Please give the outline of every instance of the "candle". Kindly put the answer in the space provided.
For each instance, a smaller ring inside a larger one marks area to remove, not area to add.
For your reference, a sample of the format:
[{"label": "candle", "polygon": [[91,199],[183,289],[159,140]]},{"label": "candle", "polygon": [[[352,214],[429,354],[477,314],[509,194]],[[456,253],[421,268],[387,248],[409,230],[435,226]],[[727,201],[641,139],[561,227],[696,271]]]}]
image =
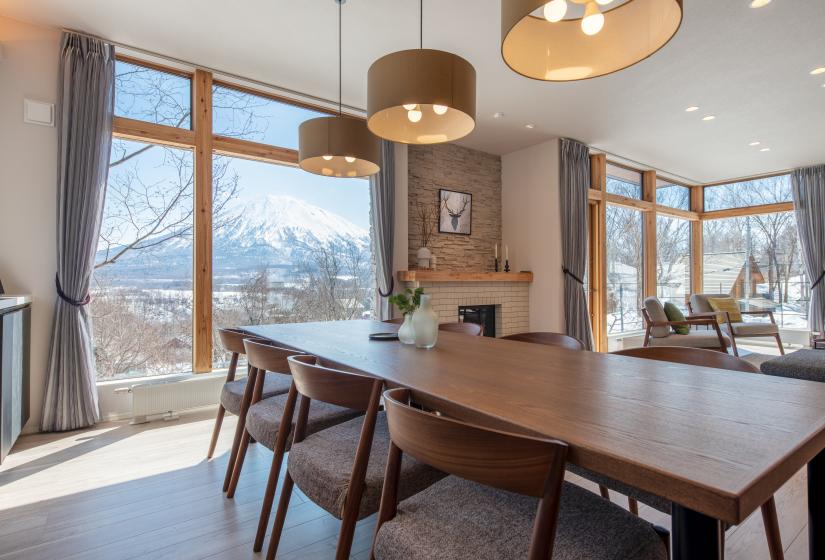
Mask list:
[{"label": "candle", "polygon": [[505,250],[505,260],[509,260],[509,246],[507,245],[504,246]]},{"label": "candle", "polygon": [[498,257],[498,247],[497,243],[495,244],[494,245],[494,253],[496,260]]}]

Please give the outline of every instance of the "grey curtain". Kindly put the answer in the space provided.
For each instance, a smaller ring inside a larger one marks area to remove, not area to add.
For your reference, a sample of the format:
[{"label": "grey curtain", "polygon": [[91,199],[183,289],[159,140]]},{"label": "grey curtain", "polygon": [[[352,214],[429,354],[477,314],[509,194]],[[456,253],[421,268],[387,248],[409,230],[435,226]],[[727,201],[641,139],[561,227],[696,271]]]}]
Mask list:
[{"label": "grey curtain", "polygon": [[811,167],[794,170],[791,175],[794,205],[798,231],[802,248],[803,259],[808,277],[811,283],[811,294],[809,312],[809,329],[821,333],[825,332],[825,164]]},{"label": "grey curtain", "polygon": [[393,266],[395,211],[394,145],[391,141],[381,140],[381,168],[378,173],[370,177],[370,189],[371,203],[370,216],[378,298],[376,303],[377,319],[382,320],[391,318],[391,311],[388,299],[394,289]]},{"label": "grey curtain", "polygon": [[58,147],[57,208],[57,271],[55,280],[57,296],[41,424],[43,431],[61,431],[91,426],[99,418],[91,322],[86,306],[90,301],[89,291],[102,215],[109,161],[114,103],[114,48],[102,41],[64,32],[61,44],[57,111]]},{"label": "grey curtain", "polygon": [[565,318],[566,333],[580,340],[583,344],[586,350],[592,350],[593,344],[591,327],[583,281],[586,272],[588,243],[588,192],[590,180],[590,167],[589,150],[587,146],[574,140],[562,139],[560,143],[560,197],[561,201]]}]

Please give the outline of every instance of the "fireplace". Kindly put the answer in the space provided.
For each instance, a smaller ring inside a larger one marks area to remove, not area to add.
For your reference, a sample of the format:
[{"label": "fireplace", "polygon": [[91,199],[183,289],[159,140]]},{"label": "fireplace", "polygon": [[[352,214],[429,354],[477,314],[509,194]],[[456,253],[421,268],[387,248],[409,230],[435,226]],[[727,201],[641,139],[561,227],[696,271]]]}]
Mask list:
[{"label": "fireplace", "polygon": [[496,338],[496,320],[495,305],[460,305],[458,308],[458,316],[460,321],[478,324],[482,326],[484,330],[483,335],[487,337]]}]

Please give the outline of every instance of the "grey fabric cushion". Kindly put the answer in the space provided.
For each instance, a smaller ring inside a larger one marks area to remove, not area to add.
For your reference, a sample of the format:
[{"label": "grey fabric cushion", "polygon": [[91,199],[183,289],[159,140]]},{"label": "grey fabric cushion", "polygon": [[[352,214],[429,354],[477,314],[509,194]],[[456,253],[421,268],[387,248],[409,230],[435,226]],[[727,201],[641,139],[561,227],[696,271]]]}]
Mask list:
[{"label": "grey fabric cushion", "polygon": [[[288,395],[278,395],[258,402],[249,407],[246,422],[246,427],[250,435],[267,448],[273,450],[275,446],[277,435]],[[307,426],[307,433],[311,434],[362,415],[362,412],[333,405],[318,401],[312,401]],[[292,441],[292,435],[298,412],[299,397],[294,413],[292,426],[288,437],[286,449],[288,449]]]},{"label": "grey fabric cushion", "polygon": [[714,311],[707,298],[719,298],[730,297],[730,294],[715,294],[711,293],[709,294],[692,294],[690,297],[690,304],[692,313],[698,314],[699,313],[709,313]]},{"label": "grey fabric cushion", "polygon": [[661,497],[641,490],[610,478],[573,464],[568,463],[565,468],[571,472],[594,483],[623,494],[669,515],[672,509],[672,504],[670,500]]},{"label": "grey fabric cushion", "polygon": [[[538,503],[537,499],[498,490],[451,476],[399,504],[398,515],[381,526],[375,540],[375,558],[381,560],[399,559],[482,560],[527,559]],[[663,541],[648,522],[578,486],[565,482],[563,486],[553,556],[553,560],[667,560],[667,553]]]},{"label": "grey fabric cushion", "polygon": [[[654,322],[667,322],[668,320],[664,308],[658,298],[654,297],[649,297],[644,299],[644,306],[650,318]],[[660,338],[667,337],[671,332],[671,328],[668,326],[660,326],[651,328],[651,336],[655,338]]]},{"label": "grey fabric cushion", "polygon": [[780,356],[766,361],[761,364],[760,369],[765,374],[821,382],[825,382],[825,350],[802,349],[784,356]]},{"label": "grey fabric cushion", "polygon": [[[226,410],[236,415],[239,414],[243,397],[247,384],[247,378],[244,378],[225,383],[222,389],[220,397],[220,401]],[[273,396],[288,393],[291,383],[291,376],[283,374],[271,372],[267,372],[264,381],[262,400]]]},{"label": "grey fabric cushion", "polygon": [[[651,338],[648,343],[649,346],[678,346],[700,348],[720,348],[718,335],[715,329],[702,329],[698,330],[694,329],[687,335],[672,334],[665,338]],[[727,347],[731,344],[728,335],[723,332],[722,337]]]},{"label": "grey fabric cushion", "polygon": [[[364,419],[361,417],[315,433],[291,449],[288,460],[289,471],[297,486],[314,502],[336,517],[342,518],[357,448]],[[363,518],[378,511],[390,442],[388,427],[385,413],[381,412],[378,417],[365,479],[365,489],[361,500],[358,519]],[[399,499],[404,499],[424,489],[445,476],[445,474],[406,455],[403,458],[400,476]]]},{"label": "grey fabric cushion", "polygon": [[[768,322],[738,322],[731,324],[733,330],[733,334],[737,336],[762,335],[770,335],[779,333],[778,327],[776,324]],[[728,323],[720,323],[722,329],[728,332]]]}]

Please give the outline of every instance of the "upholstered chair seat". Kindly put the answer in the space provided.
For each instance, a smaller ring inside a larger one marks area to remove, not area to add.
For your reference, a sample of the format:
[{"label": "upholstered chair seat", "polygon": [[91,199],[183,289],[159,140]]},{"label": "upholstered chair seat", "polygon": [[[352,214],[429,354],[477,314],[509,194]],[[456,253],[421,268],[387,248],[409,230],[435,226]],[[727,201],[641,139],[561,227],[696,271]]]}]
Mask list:
[{"label": "upholstered chair seat", "polygon": [[[715,330],[691,330],[689,334],[683,335],[673,333],[665,337],[651,337],[648,342],[648,346],[683,346],[697,348],[719,348],[720,346],[718,335]],[[730,345],[730,340],[726,333],[722,332],[722,338],[726,347]]]},{"label": "upholstered chair seat", "polygon": [[[376,535],[374,552],[376,560],[411,560],[432,558],[486,560],[524,559],[528,556],[538,499],[488,487],[456,477],[450,476],[400,503],[397,515],[383,524]],[[649,523],[606,500],[571,483],[563,482],[552,560],[627,560],[666,560],[668,555],[662,539]]]},{"label": "upholstered chair seat", "polygon": [[[241,409],[243,397],[247,384],[247,378],[226,382],[222,389],[220,397],[220,402],[226,410],[234,414],[238,415]],[[291,377],[287,375],[274,372],[267,372],[265,376],[262,395],[263,399],[279,395],[286,394],[289,390],[291,383]]]},{"label": "upholstered chair seat", "polygon": [[[274,451],[278,432],[288,396],[283,394],[260,401],[250,406],[246,421],[246,427],[250,436],[269,449]],[[307,423],[307,433],[314,433],[359,416],[364,413],[342,407],[321,402],[313,403]],[[292,440],[292,431],[295,425],[294,417],[287,442],[287,450]]]},{"label": "upholstered chair seat", "polygon": [[721,324],[721,328],[727,333],[732,329],[735,336],[745,337],[750,336],[755,336],[774,335],[779,333],[778,324],[767,322],[739,322],[728,325],[726,322]]},{"label": "upholstered chair seat", "polygon": [[[307,497],[337,518],[342,518],[348,493],[351,475],[364,420],[363,416],[316,433],[293,446],[288,457],[288,467],[293,480]],[[360,520],[378,511],[390,442],[386,416],[382,411],[377,418],[358,516]],[[408,456],[404,456],[402,461],[399,494],[402,499],[411,496],[443,478],[445,474]],[[315,401],[312,406],[319,406],[321,402]]]}]

